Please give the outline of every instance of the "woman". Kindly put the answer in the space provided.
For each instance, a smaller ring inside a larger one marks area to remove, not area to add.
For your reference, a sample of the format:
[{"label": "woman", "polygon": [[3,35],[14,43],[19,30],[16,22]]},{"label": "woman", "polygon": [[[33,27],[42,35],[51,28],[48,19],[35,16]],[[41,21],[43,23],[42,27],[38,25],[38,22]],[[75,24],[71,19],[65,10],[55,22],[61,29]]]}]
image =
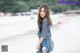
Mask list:
[{"label": "woman", "polygon": [[39,39],[36,49],[37,49],[39,50],[35,53],[49,53],[53,50],[53,46],[54,44],[51,38],[50,26],[52,26],[52,24],[49,14],[49,9],[47,5],[43,5],[39,8],[38,21],[38,25],[39,29],[38,34]]}]

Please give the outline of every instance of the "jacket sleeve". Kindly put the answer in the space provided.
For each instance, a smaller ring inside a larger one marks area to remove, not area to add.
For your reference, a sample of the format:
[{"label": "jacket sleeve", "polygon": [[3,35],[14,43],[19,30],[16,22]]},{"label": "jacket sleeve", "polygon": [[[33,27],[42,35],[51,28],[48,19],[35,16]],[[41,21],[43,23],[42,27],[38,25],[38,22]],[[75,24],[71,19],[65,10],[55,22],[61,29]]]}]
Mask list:
[{"label": "jacket sleeve", "polygon": [[42,34],[41,34],[43,38],[43,39],[47,39],[48,37],[48,33],[47,35],[48,31],[48,24],[47,19],[44,19],[42,25]]}]

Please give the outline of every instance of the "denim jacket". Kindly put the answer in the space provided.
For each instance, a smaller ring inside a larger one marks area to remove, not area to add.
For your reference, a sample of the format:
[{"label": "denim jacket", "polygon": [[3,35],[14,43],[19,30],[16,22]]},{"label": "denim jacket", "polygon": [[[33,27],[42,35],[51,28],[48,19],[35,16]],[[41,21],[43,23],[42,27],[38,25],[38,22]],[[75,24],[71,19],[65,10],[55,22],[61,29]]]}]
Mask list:
[{"label": "denim jacket", "polygon": [[[47,19],[44,19],[42,23],[42,26],[41,31],[39,28],[40,32],[39,30],[38,35],[39,39],[40,37],[44,37],[42,38],[47,40],[47,53],[50,53],[48,52],[53,51],[53,48],[54,44],[51,38],[50,26],[48,24]],[[38,53],[42,53],[41,49],[36,52]]]}]

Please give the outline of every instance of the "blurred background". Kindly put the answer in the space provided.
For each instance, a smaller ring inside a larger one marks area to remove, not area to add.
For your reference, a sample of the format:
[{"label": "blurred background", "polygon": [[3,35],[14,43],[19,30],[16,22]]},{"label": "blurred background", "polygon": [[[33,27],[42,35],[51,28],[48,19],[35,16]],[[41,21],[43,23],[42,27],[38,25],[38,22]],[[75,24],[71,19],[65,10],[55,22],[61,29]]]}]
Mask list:
[{"label": "blurred background", "polygon": [[39,6],[43,4],[47,4],[49,6],[50,10],[50,16],[52,20],[53,24],[53,26],[51,28],[52,39],[54,42],[54,50],[50,53],[80,53],[80,0],[0,0],[0,53],[4,53],[2,52],[9,53],[36,53],[36,47],[38,40],[38,33],[37,18]]},{"label": "blurred background", "polygon": [[[51,9],[51,12],[55,13],[59,13],[64,12],[70,10],[80,10],[80,0],[0,0],[0,16],[6,16],[6,14],[9,15],[13,16],[16,15],[23,15],[21,16],[33,13],[38,13],[35,11],[37,11],[40,5],[43,4],[48,4],[50,9]],[[33,12],[34,10],[35,12]]]}]

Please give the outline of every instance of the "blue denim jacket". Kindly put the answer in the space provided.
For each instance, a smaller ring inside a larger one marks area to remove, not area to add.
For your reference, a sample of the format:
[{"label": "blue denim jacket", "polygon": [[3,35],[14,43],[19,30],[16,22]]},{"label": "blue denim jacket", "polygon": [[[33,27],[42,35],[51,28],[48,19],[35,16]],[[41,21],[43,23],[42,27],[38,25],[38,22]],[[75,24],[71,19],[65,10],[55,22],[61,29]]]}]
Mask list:
[{"label": "blue denim jacket", "polygon": [[[43,37],[44,40],[43,41],[41,44],[46,46],[47,50],[47,53],[50,53],[48,52],[53,51],[53,48],[54,44],[51,38],[50,26],[48,24],[47,19],[44,19],[42,25],[42,29],[40,33],[38,33],[38,37],[41,38],[39,37]],[[37,51],[37,53],[42,53],[41,49],[42,49],[41,47],[40,50]],[[44,43],[45,43],[45,44],[44,45]]]}]

